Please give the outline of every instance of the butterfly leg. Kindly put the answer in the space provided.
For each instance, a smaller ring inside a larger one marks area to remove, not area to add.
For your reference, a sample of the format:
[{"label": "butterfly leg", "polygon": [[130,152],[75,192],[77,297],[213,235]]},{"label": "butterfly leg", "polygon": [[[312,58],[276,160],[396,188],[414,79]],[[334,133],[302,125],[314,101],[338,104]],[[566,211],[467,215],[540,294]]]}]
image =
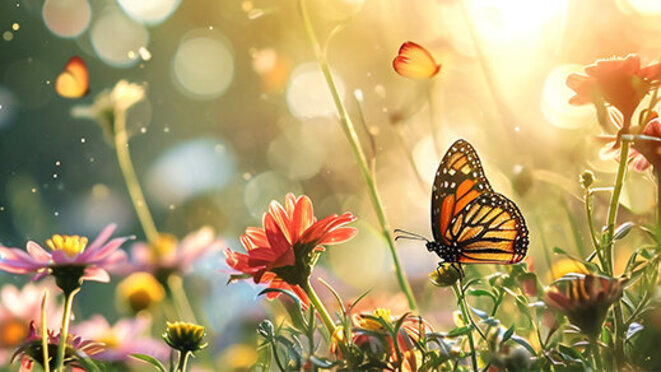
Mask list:
[{"label": "butterfly leg", "polygon": [[460,275],[460,280],[462,280],[465,276],[465,274],[463,269],[460,263],[454,262],[452,264],[451,262],[451,267],[458,271]]}]

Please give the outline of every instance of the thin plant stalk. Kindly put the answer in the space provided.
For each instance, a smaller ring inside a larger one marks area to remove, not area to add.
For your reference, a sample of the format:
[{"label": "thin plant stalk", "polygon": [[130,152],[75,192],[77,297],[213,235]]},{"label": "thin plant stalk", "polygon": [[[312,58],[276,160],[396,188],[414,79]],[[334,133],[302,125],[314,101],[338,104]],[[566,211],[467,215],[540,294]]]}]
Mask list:
[{"label": "thin plant stalk", "polygon": [[419,185],[422,190],[426,192],[428,190],[428,186],[418,170],[413,155],[412,149],[410,145],[405,137],[403,124],[402,126],[401,123],[395,123],[395,131],[397,132],[400,142],[410,166],[415,175]]},{"label": "thin plant stalk", "polygon": [[[630,147],[630,142],[623,139],[621,141],[620,161],[612,194],[609,206],[606,229],[606,234],[604,238],[605,250],[605,258],[607,262],[607,267],[605,269],[611,277],[614,275],[614,235],[615,225],[619,203],[619,199],[621,194],[628,165],[627,161]],[[613,307],[615,323],[614,327],[615,339],[615,357],[618,368],[623,367],[625,362],[624,359],[624,323],[622,310],[620,302],[616,302]]]},{"label": "thin plant stalk", "polygon": [[591,354],[593,367],[595,371],[603,371],[603,368],[600,354],[598,341],[597,337],[590,339],[590,352]]},{"label": "thin plant stalk", "polygon": [[312,26],[307,7],[306,0],[298,0],[299,10],[304,24],[305,30],[333,99],[342,129],[348,141],[361,172],[368,186],[368,192],[380,226],[382,235],[389,247],[399,285],[407,298],[409,307],[413,310],[418,308],[409,283],[401,266],[382,203],[366,157],[360,144],[358,136],[352,121],[338,91],[330,70],[326,55],[319,42]]},{"label": "thin plant stalk", "polygon": [[58,348],[58,352],[55,367],[55,371],[64,371],[64,361],[66,349],[67,342],[69,333],[70,319],[71,319],[73,302],[75,295],[79,292],[80,288],[77,288],[69,293],[65,293],[65,300],[63,312],[63,315],[60,333],[60,338]]},{"label": "thin plant stalk", "polygon": [[441,142],[437,130],[437,120],[438,122],[437,114],[434,103],[434,99],[433,90],[434,85],[432,81],[429,86],[427,90],[429,115],[429,123],[430,127],[429,129],[431,133],[433,144],[434,152],[437,158],[440,159],[441,155],[440,151],[441,147]]},{"label": "thin plant stalk", "polygon": [[329,333],[331,336],[336,332],[337,328],[328,311],[309,282],[309,280],[302,285],[302,289],[306,292],[312,304],[316,310]]},{"label": "thin plant stalk", "polygon": [[115,149],[122,174],[137,215],[146,237],[149,243],[153,245],[157,242],[158,233],[141,188],[131,160],[128,144],[128,135],[126,129],[126,112],[123,110],[115,110],[114,117],[114,133]]},{"label": "thin plant stalk", "polygon": [[180,355],[178,365],[176,371],[181,372],[185,372],[187,369],[188,360],[191,353],[192,352],[186,351],[187,352],[181,351],[180,350]]},{"label": "thin plant stalk", "polygon": [[193,310],[187,295],[183,286],[183,280],[180,275],[175,274],[171,274],[167,280],[167,284],[174,299],[175,306],[180,310],[178,311],[183,318],[194,323],[199,324],[196,318]]},{"label": "thin plant stalk", "polygon": [[48,290],[46,289],[43,293],[41,305],[41,339],[42,343],[43,363],[44,372],[50,372],[50,361],[48,345],[48,338],[46,313],[45,309],[48,296]]},{"label": "thin plant stalk", "polygon": [[[462,317],[466,323],[470,324],[470,320],[464,299],[463,292],[459,287],[458,283],[454,283],[452,287],[462,314]],[[471,352],[471,358],[472,368],[474,372],[479,371],[477,361],[475,345],[472,333],[472,330],[470,330],[467,335]]]}]

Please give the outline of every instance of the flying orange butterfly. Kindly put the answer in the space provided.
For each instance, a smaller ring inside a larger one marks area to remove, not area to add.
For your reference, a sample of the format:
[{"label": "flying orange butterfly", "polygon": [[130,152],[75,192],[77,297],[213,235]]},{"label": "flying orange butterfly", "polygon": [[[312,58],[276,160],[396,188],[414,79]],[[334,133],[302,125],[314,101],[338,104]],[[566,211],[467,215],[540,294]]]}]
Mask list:
[{"label": "flying orange butterfly", "polygon": [[471,144],[461,139],[451,145],[442,160],[436,174],[432,191],[431,210],[431,223],[434,241],[430,241],[420,235],[400,230],[395,231],[406,234],[397,238],[425,240],[427,249],[435,253],[442,259],[441,263],[458,264],[461,272],[461,264],[511,264],[519,262],[526,256],[529,242],[529,232],[522,214],[516,204],[503,195],[494,191],[485,176],[479,157]]},{"label": "flying orange butterfly", "polygon": [[56,80],[55,87],[56,92],[62,97],[74,99],[83,97],[89,92],[89,75],[87,67],[82,58],[78,56],[73,56],[68,62],[65,67],[64,71],[60,73]]},{"label": "flying orange butterfly", "polygon": [[409,41],[402,44],[397,55],[393,61],[393,67],[397,73],[403,76],[416,79],[423,78],[430,78],[437,74],[441,67],[440,65],[436,63],[431,53],[421,46],[413,42]]}]

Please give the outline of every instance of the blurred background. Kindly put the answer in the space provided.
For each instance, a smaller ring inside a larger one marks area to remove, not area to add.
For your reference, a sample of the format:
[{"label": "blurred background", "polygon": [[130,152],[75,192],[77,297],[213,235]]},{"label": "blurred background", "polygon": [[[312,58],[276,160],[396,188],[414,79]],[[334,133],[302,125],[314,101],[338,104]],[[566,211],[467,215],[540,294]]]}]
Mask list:
[{"label": "blurred background", "polygon": [[[310,195],[318,218],[351,210],[358,218],[359,235],[348,243],[329,248],[315,273],[331,282],[346,300],[372,289],[373,297],[393,298],[398,291],[387,247],[381,238],[363,180],[335,114],[334,105],[306,38],[295,1],[119,0],[5,0],[0,7],[0,244],[22,247],[29,238],[42,243],[54,233],[94,235],[109,222],[119,223],[119,233],[144,239],[112,149],[97,122],[75,115],[97,95],[123,78],[147,86],[147,98],[129,110],[130,151],[158,229],[179,236],[209,224],[233,250],[241,250],[238,238],[247,226],[258,226],[270,200],[283,201],[287,192]],[[549,283],[553,246],[583,257],[591,253],[578,177],[586,168],[597,172],[597,185],[611,185],[617,162],[599,159],[598,127],[593,106],[574,107],[566,103],[573,93],[564,85],[567,75],[600,58],[640,53],[644,65],[658,59],[661,46],[661,3],[653,0],[440,0],[434,1],[310,0],[314,26],[323,41],[337,23],[347,23],[328,45],[329,61],[367,153],[375,152],[377,182],[391,226],[430,236],[429,209],[431,183],[440,158],[448,146],[458,138],[468,139],[477,149],[493,187],[518,203],[531,230],[531,242],[527,262]],[[254,326],[272,306],[254,298],[259,289],[247,282],[226,286],[225,258],[219,253],[197,262],[194,272],[186,278],[186,287],[218,338],[213,350],[221,353],[232,345],[255,339]],[[440,326],[451,321],[451,293],[429,287],[428,276],[437,263],[420,242],[397,242],[406,272],[428,318]],[[425,46],[442,66],[440,73],[428,80],[412,80],[396,75],[391,65],[400,45],[408,39]],[[622,219],[645,223],[654,220],[655,184],[648,174],[631,172],[624,190]],[[74,54],[83,57],[90,71],[90,94],[71,101],[55,94],[54,80]],[[77,306],[80,319],[101,311],[110,319],[119,317],[110,294],[114,285],[88,284],[97,290],[82,291]],[[596,197],[597,226],[603,224],[608,193]],[[19,283],[25,279],[1,273],[0,282]],[[641,239],[635,236],[620,247],[624,251]],[[486,274],[494,268],[480,267]]]}]

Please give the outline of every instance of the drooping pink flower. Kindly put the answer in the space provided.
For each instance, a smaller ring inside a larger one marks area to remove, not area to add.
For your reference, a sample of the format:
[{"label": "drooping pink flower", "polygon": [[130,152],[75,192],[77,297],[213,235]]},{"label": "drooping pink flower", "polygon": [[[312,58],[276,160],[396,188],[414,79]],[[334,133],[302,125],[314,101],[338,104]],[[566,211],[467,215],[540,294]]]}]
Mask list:
[{"label": "drooping pink flower", "polygon": [[180,242],[171,234],[161,233],[154,245],[142,242],[135,243],[131,248],[131,263],[127,266],[119,267],[115,270],[123,273],[140,271],[153,273],[158,278],[174,273],[185,274],[190,272],[195,261],[205,255],[214,252],[220,252],[224,245],[223,240],[218,238],[211,227],[207,226],[188,234]]},{"label": "drooping pink flower", "polygon": [[49,252],[33,241],[27,243],[27,252],[18,248],[8,248],[0,245],[0,270],[18,274],[35,274],[33,279],[37,280],[56,271],[71,268],[77,268],[81,270],[80,280],[89,280],[103,282],[109,282],[109,276],[105,268],[126,260],[126,254],[118,248],[129,238],[124,237],[108,240],[116,228],[113,223],[104,228],[95,240],[88,247],[87,238],[78,236],[55,235],[47,241]]},{"label": "drooping pink flower", "polygon": [[112,362],[127,362],[131,360],[130,354],[145,354],[150,355],[162,361],[166,360],[169,354],[169,349],[163,342],[152,339],[148,336],[148,332],[151,322],[151,318],[147,315],[139,315],[135,318],[128,318],[120,319],[111,326],[105,318],[101,315],[94,315],[89,320],[79,323],[73,327],[73,332],[86,339],[92,340],[104,344],[104,349],[95,355],[95,359]]},{"label": "drooping pink flower", "polygon": [[[341,243],[351,239],[357,232],[356,228],[343,226],[355,220],[354,216],[348,212],[340,216],[334,214],[317,221],[314,216],[312,202],[307,196],[303,195],[297,198],[291,193],[286,196],[285,208],[275,200],[271,202],[268,212],[264,214],[263,221],[264,228],[248,227],[240,239],[248,254],[235,252],[228,248],[226,252],[226,263],[237,272],[250,275],[255,283],[268,284],[270,288],[277,288],[291,290],[307,305],[308,299],[300,285],[306,283],[311,273],[315,252],[324,251],[324,245]],[[271,292],[266,296],[271,299],[279,296],[278,292]]]},{"label": "drooping pink flower", "polygon": [[[32,322],[30,325],[30,332],[25,342],[16,350],[11,358],[12,362],[18,357],[21,357],[21,372],[27,372],[32,371],[35,362],[42,366],[44,362],[42,346],[41,330]],[[80,361],[80,355],[93,356],[103,350],[103,345],[97,342],[86,340],[76,335],[70,333],[67,338],[65,351],[64,364],[70,367],[75,371],[83,370]],[[53,370],[56,362],[56,354],[60,340],[60,334],[50,329],[46,329],[49,354],[49,361],[50,369]]]},{"label": "drooping pink flower", "polygon": [[[29,282],[20,289],[11,284],[4,285],[0,290],[0,366],[6,365],[12,352],[27,339],[30,331],[30,322],[35,321],[36,325],[40,326],[41,320],[41,302],[43,291],[47,289],[52,292],[55,288],[54,284],[48,281],[44,281],[37,284]],[[54,296],[48,296],[45,306],[48,326],[59,329],[62,316],[62,308],[55,303]]]}]

